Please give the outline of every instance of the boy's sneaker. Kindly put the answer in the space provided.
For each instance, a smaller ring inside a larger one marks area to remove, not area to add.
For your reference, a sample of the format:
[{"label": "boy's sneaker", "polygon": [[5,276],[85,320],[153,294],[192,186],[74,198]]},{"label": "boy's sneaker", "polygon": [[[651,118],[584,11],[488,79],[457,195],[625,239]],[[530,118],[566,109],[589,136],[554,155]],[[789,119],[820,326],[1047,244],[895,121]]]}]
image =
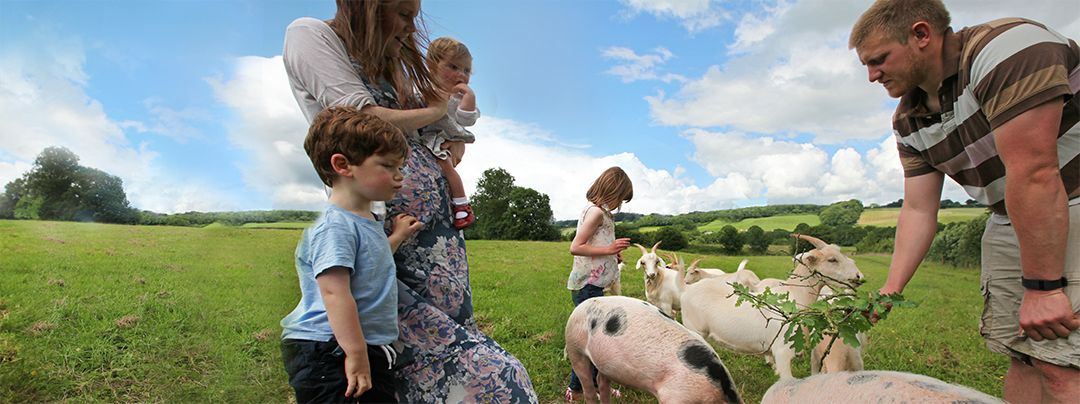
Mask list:
[{"label": "boy's sneaker", "polygon": [[[475,222],[476,218],[473,212],[470,204],[465,204],[461,205],[454,205],[452,209],[454,215],[453,224],[456,229],[461,230],[467,228]],[[457,216],[462,216],[458,213],[465,213],[465,216],[460,218]]]}]

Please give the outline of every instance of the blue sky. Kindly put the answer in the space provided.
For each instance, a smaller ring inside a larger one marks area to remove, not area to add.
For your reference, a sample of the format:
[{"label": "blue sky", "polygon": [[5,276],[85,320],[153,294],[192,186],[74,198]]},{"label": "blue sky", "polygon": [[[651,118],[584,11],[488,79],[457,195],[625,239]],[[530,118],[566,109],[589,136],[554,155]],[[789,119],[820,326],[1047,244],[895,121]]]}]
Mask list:
[{"label": "blue sky", "polygon": [[[577,218],[588,185],[606,166],[621,165],[633,178],[637,195],[623,210],[642,213],[676,213],[778,203],[828,203],[857,197],[867,203],[886,203],[901,197],[901,176],[888,122],[895,103],[880,86],[871,84],[845,41],[849,27],[868,2],[857,0],[646,1],[642,0],[424,0],[421,7],[432,38],[450,35],[468,44],[474,56],[473,86],[483,115],[475,128],[477,143],[470,145],[459,169],[471,194],[483,169],[504,167],[523,185],[550,195],[556,219]],[[81,163],[120,176],[133,206],[159,212],[277,209],[317,209],[325,197],[300,145],[307,127],[290,93],[280,58],[284,27],[297,17],[331,18],[334,1],[111,1],[0,1],[0,185],[29,171],[37,154],[50,145],[66,146],[81,157]],[[1044,22],[1071,38],[1080,38],[1080,10],[1069,0],[947,0],[956,28],[1003,16],[1024,16]],[[963,200],[967,197],[951,182],[944,197]]]}]

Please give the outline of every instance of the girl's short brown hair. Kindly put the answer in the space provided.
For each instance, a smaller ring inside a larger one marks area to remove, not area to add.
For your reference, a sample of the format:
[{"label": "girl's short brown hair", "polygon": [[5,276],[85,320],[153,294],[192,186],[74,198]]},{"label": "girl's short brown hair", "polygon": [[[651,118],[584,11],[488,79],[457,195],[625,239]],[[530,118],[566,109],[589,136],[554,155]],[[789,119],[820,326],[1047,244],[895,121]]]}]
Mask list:
[{"label": "girl's short brown hair", "polygon": [[633,185],[627,174],[619,167],[615,166],[607,169],[593,182],[586,194],[587,200],[603,209],[608,210],[609,215],[613,211],[620,209],[622,203],[631,201],[633,197]]},{"label": "girl's short brown hair", "polygon": [[344,155],[351,165],[359,165],[371,155],[399,155],[403,158],[407,157],[408,147],[406,138],[397,127],[373,115],[362,113],[358,108],[350,106],[335,106],[322,111],[314,118],[304,142],[304,148],[321,180],[328,186],[332,186],[332,182],[337,176],[330,162],[331,156],[338,154]]}]

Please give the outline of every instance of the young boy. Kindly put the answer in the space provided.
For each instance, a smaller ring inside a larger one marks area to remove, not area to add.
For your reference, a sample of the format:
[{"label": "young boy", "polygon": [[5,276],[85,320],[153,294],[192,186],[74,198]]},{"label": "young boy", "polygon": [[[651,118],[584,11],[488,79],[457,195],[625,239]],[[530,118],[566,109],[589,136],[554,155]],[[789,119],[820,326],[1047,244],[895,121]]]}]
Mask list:
[{"label": "young boy", "polygon": [[401,215],[394,219],[391,236],[385,236],[381,219],[371,213],[371,202],[389,200],[402,185],[401,169],[408,149],[405,137],[396,127],[374,116],[362,113],[354,107],[333,107],[321,112],[314,120],[303,145],[321,180],[332,189],[329,204],[312,226],[305,230],[296,250],[295,259],[302,296],[296,308],[282,320],[282,354],[290,385],[294,388],[298,403],[321,402],[396,402],[392,368],[395,351],[388,346],[398,337],[396,268],[391,252],[422,226],[414,217]]}]

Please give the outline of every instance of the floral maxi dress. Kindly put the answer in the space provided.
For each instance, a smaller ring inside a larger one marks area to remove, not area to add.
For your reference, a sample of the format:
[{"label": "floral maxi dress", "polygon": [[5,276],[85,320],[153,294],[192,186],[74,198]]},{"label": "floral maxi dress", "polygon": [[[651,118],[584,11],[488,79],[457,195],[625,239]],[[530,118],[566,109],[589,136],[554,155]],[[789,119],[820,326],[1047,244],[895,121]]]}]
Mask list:
[{"label": "floral maxi dress", "polygon": [[[430,150],[424,146],[415,132],[408,136],[409,152],[405,167],[403,187],[387,205],[387,217],[392,218],[401,213],[411,214],[425,224],[423,229],[400,246],[395,256],[399,286],[398,306],[399,326],[399,340],[405,345],[396,365],[398,401],[407,403],[537,403],[537,398],[525,367],[512,355],[480,331],[474,318],[465,243],[461,233],[453,227],[448,184]],[[390,108],[399,108],[391,88],[385,85],[377,89],[365,80],[365,84],[379,105]]]}]

